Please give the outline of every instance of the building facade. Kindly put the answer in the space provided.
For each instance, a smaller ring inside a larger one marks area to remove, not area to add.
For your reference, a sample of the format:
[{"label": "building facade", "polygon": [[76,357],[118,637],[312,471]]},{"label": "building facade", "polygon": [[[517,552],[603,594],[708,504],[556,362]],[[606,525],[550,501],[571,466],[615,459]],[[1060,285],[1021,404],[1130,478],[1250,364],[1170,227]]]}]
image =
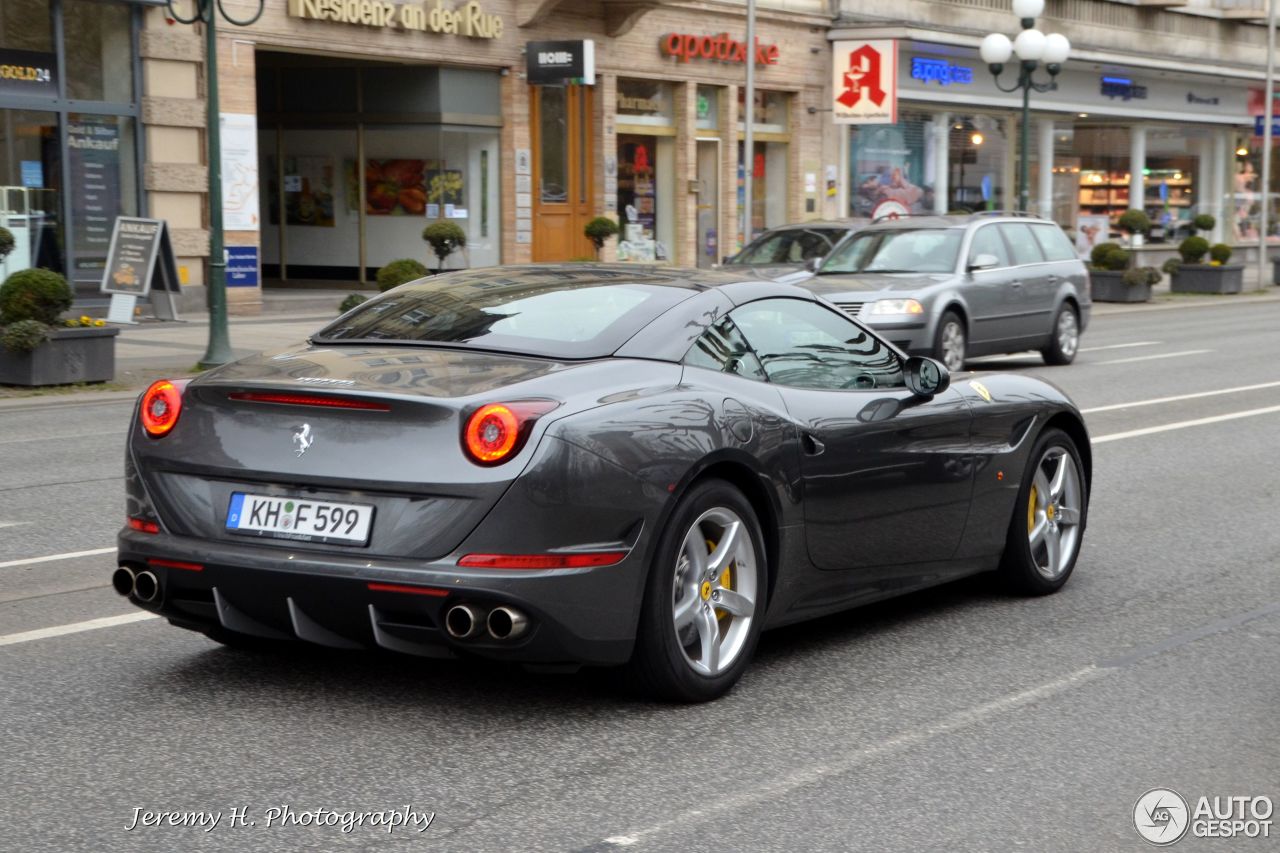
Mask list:
[{"label": "building facade", "polygon": [[[218,34],[224,212],[232,306],[248,307],[260,298],[259,283],[306,284],[320,280],[367,281],[387,261],[408,256],[438,266],[420,233],[429,221],[453,221],[467,234],[466,250],[448,257],[446,268],[595,257],[582,227],[597,215],[617,219],[623,232],[604,249],[606,259],[708,266],[741,245],[740,170],[745,62],[755,59],[753,229],[835,212],[835,194],[818,177],[835,171],[834,152],[823,152],[825,80],[813,71],[826,60],[829,16],[821,2],[761,4],[754,51],[743,44],[743,3],[640,4],[433,0],[404,3],[373,0],[267,0],[261,17],[249,27],[222,26]],[[173,24],[160,9],[146,11],[139,39],[146,141],[145,180],[147,210],[182,235],[207,233],[202,34],[196,29]],[[531,84],[526,76],[529,45],[584,41],[594,45],[595,81]],[[178,265],[189,295],[197,297],[203,281],[208,240],[183,239]],[[228,13],[247,19],[258,9],[255,3],[230,0]]]},{"label": "building facade", "polygon": [[[1128,209],[1143,209],[1152,221],[1151,243],[1170,247],[1190,233],[1194,216],[1206,212],[1216,219],[1212,239],[1239,245],[1243,257],[1256,245],[1263,194],[1260,184],[1260,125],[1266,29],[1206,3],[1175,10],[1095,0],[1051,0],[1035,25],[1044,32],[1061,32],[1071,40],[1072,52],[1050,91],[1032,94],[1029,133],[1030,209],[1063,224],[1082,251],[1116,233],[1118,217]],[[1022,93],[1005,91],[1018,76],[1015,58],[998,82],[978,56],[978,43],[990,31],[1015,35],[1021,27],[1006,1],[970,2],[907,0],[890,17],[858,0],[846,0],[830,35],[834,44],[855,45],[871,40],[894,40],[897,56],[898,115],[893,123],[857,125],[840,130],[842,166],[841,209],[846,215],[863,216],[888,197],[915,213],[1018,208],[1017,183]],[[1049,80],[1042,67],[1036,78]]]}]

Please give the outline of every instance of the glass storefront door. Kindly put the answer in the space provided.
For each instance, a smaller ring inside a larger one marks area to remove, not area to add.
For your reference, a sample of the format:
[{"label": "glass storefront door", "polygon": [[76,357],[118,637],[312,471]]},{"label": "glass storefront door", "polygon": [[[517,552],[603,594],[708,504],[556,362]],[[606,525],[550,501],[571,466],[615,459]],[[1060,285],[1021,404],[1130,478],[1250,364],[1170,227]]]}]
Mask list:
[{"label": "glass storefront door", "polygon": [[0,109],[0,188],[0,224],[12,231],[16,245],[14,251],[0,268],[4,274],[31,267],[42,267],[65,273],[61,209],[63,182],[56,112]]}]

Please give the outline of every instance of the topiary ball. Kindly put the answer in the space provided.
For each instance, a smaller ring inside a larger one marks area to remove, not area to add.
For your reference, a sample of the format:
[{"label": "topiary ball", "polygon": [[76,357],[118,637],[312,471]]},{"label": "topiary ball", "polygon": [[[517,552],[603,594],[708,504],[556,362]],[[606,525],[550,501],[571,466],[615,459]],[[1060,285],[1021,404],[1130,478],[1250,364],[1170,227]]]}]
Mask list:
[{"label": "topiary ball", "polygon": [[1198,231],[1210,231],[1216,226],[1216,219],[1211,214],[1203,213],[1194,217],[1192,221],[1193,227]]},{"label": "topiary ball", "polygon": [[1210,248],[1208,241],[1198,236],[1191,236],[1184,239],[1179,246],[1178,250],[1183,262],[1190,264],[1200,263]]},{"label": "topiary ball", "polygon": [[376,280],[380,290],[384,292],[405,283],[427,276],[429,272],[423,264],[413,259],[400,259],[390,262],[377,271]]},{"label": "topiary ball", "polygon": [[1118,222],[1120,228],[1132,234],[1144,234],[1150,230],[1151,224],[1150,220],[1144,211],[1136,209],[1131,209],[1122,214]]},{"label": "topiary ball", "polygon": [[1179,258],[1169,258],[1162,264],[1161,269],[1165,274],[1173,275],[1178,270],[1180,263]]},{"label": "topiary ball", "polygon": [[1112,243],[1113,248],[1102,256],[1100,265],[1102,269],[1113,271],[1119,271],[1124,270],[1128,267],[1131,257],[1130,252]]},{"label": "topiary ball", "polygon": [[369,298],[362,294],[354,293],[349,295],[340,303],[339,310],[340,314],[344,314],[367,301]]},{"label": "topiary ball", "polygon": [[1118,243],[1110,242],[1102,242],[1093,247],[1090,255],[1091,263],[1096,267],[1106,269],[1104,259],[1110,253],[1121,248]]},{"label": "topiary ball", "polygon": [[46,269],[28,269],[11,274],[0,287],[0,325],[7,325],[24,320],[35,320],[49,326],[56,324],[60,315],[70,308],[74,296],[65,278],[59,274]]},{"label": "topiary ball", "polygon": [[3,227],[0,227],[0,263],[13,251],[16,246],[16,242],[12,232]]},{"label": "topiary ball", "polygon": [[1232,255],[1233,251],[1229,245],[1223,243],[1219,243],[1211,246],[1209,250],[1209,255],[1212,261],[1218,264],[1226,264]]},{"label": "topiary ball", "polygon": [[28,353],[33,351],[49,337],[49,326],[36,320],[21,320],[6,326],[0,334],[0,344],[6,349],[17,354]]},{"label": "topiary ball", "polygon": [[433,252],[442,263],[455,249],[466,245],[466,233],[460,226],[453,222],[445,220],[435,222],[425,227],[422,233],[422,237],[431,247]]}]

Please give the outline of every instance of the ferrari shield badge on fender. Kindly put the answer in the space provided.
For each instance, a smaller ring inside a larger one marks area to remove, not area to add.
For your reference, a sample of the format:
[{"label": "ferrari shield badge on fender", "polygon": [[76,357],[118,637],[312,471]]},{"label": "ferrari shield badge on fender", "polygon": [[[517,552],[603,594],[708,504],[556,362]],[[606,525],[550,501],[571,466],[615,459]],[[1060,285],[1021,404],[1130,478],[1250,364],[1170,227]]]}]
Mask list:
[{"label": "ferrari shield badge on fender", "polygon": [[315,440],[313,436],[311,427],[309,423],[304,423],[303,425],[294,428],[295,431],[292,439],[296,456],[301,457],[313,444]]},{"label": "ferrari shield badge on fender", "polygon": [[968,384],[987,402],[992,402],[992,397],[990,391],[980,382],[972,379]]}]

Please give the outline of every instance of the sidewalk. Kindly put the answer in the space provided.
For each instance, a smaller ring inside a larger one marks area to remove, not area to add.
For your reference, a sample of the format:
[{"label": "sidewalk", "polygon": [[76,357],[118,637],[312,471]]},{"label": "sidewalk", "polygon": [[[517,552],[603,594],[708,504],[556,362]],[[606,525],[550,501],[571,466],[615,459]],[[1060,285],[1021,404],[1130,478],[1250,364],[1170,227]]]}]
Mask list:
[{"label": "sidewalk", "polygon": [[[0,386],[0,410],[20,407],[133,399],[148,383],[159,378],[188,376],[196,372],[196,365],[206,350],[208,339],[208,314],[183,314],[183,322],[144,321],[134,326],[122,326],[116,341],[116,380],[101,390],[83,387],[44,389],[26,389]],[[233,316],[229,318],[229,336],[236,359],[259,351],[277,349],[300,342],[338,315],[337,306],[346,293],[327,290],[274,292],[267,290],[261,316]],[[1146,303],[1093,303],[1092,318],[1132,313],[1203,308],[1231,305],[1280,303],[1280,286],[1231,296],[1172,294],[1166,282],[1153,288],[1153,301]],[[326,313],[319,308],[331,302],[333,309]]]}]

